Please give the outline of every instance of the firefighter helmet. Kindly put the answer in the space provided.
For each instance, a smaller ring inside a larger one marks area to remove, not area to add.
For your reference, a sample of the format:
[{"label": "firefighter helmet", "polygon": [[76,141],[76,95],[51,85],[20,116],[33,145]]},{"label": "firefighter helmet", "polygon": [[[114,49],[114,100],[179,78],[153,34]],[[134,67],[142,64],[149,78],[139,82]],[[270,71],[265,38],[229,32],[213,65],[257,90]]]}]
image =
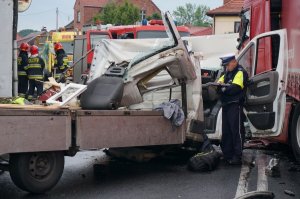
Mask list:
[{"label": "firefighter helmet", "polygon": [[61,49],[63,49],[63,45],[61,43],[57,42],[56,44],[55,42],[54,49],[56,51],[57,51]]},{"label": "firefighter helmet", "polygon": [[35,45],[34,45],[30,47],[30,51],[31,55],[35,55],[39,53],[39,50],[37,46]]},{"label": "firefighter helmet", "polygon": [[22,42],[19,48],[21,51],[28,51],[30,47],[28,43],[24,42],[23,44]]}]

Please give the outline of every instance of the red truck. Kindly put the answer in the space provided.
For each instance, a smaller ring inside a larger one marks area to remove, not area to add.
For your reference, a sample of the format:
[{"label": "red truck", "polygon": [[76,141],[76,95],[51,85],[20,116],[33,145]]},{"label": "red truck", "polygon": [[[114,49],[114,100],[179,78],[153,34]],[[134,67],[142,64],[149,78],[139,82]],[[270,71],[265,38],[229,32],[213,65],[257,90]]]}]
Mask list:
[{"label": "red truck", "polygon": [[[294,154],[298,161],[300,160],[300,23],[298,20],[300,16],[299,7],[300,9],[300,0],[245,0],[243,9],[241,13],[241,25],[239,42],[240,42],[239,48],[243,48],[241,61],[248,70],[250,76],[254,78],[260,76],[268,76],[268,74],[273,73],[280,79],[277,83],[275,80],[273,85],[268,83],[266,79],[254,85],[256,89],[261,91],[260,102],[255,104],[255,107],[248,106],[248,110],[252,112],[252,116],[248,114],[248,118],[257,135],[268,135],[273,139],[282,143],[291,144]],[[277,91],[277,97],[270,98],[273,91]],[[249,45],[250,39],[257,38],[255,42]],[[280,35],[278,32],[267,34],[268,31],[281,31]],[[270,96],[269,100],[265,100],[264,96]],[[274,130],[270,131],[266,130],[266,128],[270,129],[270,126]]]}]

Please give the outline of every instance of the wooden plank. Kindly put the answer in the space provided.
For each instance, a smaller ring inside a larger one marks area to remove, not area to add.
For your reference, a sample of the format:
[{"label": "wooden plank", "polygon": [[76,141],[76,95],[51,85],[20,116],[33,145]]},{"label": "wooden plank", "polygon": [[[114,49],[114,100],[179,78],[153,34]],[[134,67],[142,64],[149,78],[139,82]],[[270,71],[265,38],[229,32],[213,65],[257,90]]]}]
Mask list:
[{"label": "wooden plank", "polygon": [[35,110],[42,110],[40,109],[44,110],[49,109],[47,110],[52,109],[52,110],[55,109],[68,109],[69,107],[67,106],[61,107],[57,105],[46,106],[42,105],[26,105],[10,104],[0,104],[0,109],[18,109]]}]

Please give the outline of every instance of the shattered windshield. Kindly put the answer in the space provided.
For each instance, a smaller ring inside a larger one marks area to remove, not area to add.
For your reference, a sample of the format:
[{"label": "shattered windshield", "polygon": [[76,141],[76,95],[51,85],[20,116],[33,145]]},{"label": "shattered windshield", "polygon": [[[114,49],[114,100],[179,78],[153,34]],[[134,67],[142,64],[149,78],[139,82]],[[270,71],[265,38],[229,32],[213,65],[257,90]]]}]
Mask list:
[{"label": "shattered windshield", "polygon": [[176,42],[171,32],[170,27],[171,26],[169,20],[168,22],[165,16],[163,19],[163,20],[166,30],[167,36],[168,34],[168,39],[158,39],[157,42],[155,42],[154,46],[151,51],[144,52],[140,53],[132,59],[129,65],[129,69],[130,68],[144,60],[157,54],[161,52],[176,46]]}]

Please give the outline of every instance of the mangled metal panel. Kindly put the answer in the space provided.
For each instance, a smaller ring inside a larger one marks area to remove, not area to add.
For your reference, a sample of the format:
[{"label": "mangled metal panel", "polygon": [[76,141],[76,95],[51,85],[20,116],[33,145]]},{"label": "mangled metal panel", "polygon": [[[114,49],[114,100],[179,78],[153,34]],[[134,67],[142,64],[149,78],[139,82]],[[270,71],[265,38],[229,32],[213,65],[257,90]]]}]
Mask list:
[{"label": "mangled metal panel", "polygon": [[194,52],[198,52],[201,56],[201,69],[213,70],[217,70],[221,69],[220,61],[219,57],[226,54],[236,53],[237,52],[236,47],[237,42],[236,39],[238,38],[238,34],[225,34],[221,35],[213,35],[205,36],[189,37],[183,38],[188,41],[192,51]]},{"label": "mangled metal panel", "polygon": [[[127,62],[129,63],[152,52],[168,40],[166,39],[141,39],[137,40],[104,40],[97,45],[95,50],[94,59],[92,64],[89,82],[105,73],[106,69],[110,66],[112,62],[118,63]],[[190,37],[182,38],[188,41],[189,45],[193,53],[200,53],[201,57],[201,68],[203,69],[220,70],[220,61],[219,57],[225,54],[232,53],[236,51],[235,45],[236,43],[237,34],[227,34],[225,35],[218,35],[206,36]],[[150,67],[146,66],[142,67],[130,67],[130,73],[133,77],[144,72],[142,71],[149,71]],[[162,53],[158,53],[158,57],[167,57],[165,56],[169,55],[175,55],[170,52],[164,52]],[[152,59],[156,60],[156,57],[152,57],[147,63],[151,63]],[[180,50],[178,54],[183,53]],[[170,62],[170,60],[166,60],[165,62]]]}]

